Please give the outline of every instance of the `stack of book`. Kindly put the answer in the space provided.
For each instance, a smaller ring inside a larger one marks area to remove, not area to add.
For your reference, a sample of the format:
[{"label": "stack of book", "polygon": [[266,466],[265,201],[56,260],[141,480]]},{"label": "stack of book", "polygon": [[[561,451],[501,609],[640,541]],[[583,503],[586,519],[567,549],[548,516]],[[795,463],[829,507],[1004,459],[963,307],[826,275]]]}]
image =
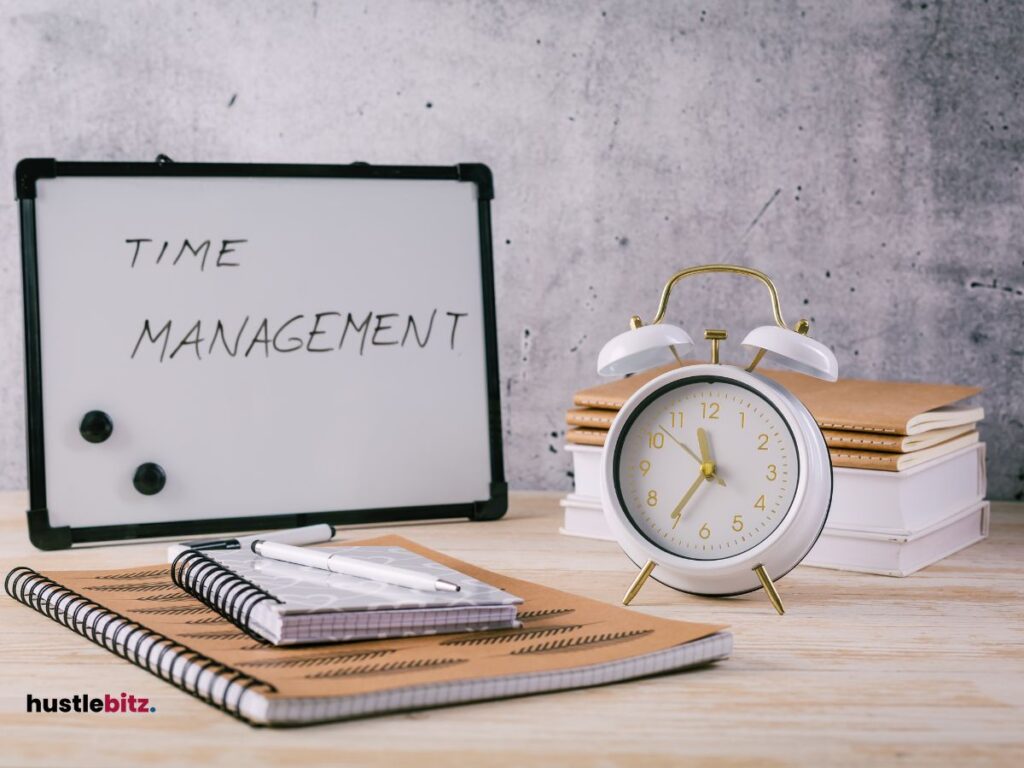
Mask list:
[{"label": "stack of book", "polygon": [[[984,417],[983,409],[961,403],[981,391],[974,387],[906,382],[847,380],[829,383],[795,373],[761,370],[762,374],[782,384],[806,405],[823,431],[834,469],[834,488],[830,513],[823,534],[803,564],[904,577],[986,537],[988,530],[989,506],[986,500],[985,444],[980,442],[976,426]],[[674,367],[668,366],[578,391],[567,414],[567,449],[573,456],[575,491],[563,499],[565,534],[611,540],[600,499],[600,476],[605,436],[620,407],[640,386]]]}]

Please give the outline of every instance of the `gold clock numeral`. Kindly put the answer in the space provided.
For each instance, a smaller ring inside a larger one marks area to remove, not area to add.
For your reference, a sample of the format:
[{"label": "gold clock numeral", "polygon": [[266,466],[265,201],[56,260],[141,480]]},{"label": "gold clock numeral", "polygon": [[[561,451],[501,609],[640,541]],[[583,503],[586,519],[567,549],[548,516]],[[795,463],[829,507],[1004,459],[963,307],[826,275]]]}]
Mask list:
[{"label": "gold clock numeral", "polygon": [[711,535],[711,531],[706,521],[699,530],[699,536],[703,539],[708,539]]},{"label": "gold clock numeral", "polygon": [[737,532],[743,531],[744,525],[742,515],[734,515],[732,523],[732,529]]},{"label": "gold clock numeral", "polygon": [[664,444],[664,435],[661,431],[652,433],[648,431],[649,441],[649,447],[656,449],[661,449]]},{"label": "gold clock numeral", "polygon": [[683,427],[683,419],[684,415],[683,411],[670,411],[671,419],[671,424],[672,428]]},{"label": "gold clock numeral", "polygon": [[745,413],[742,409],[741,411],[740,409],[739,414],[741,429],[745,429]]},{"label": "gold clock numeral", "polygon": [[702,410],[702,418],[710,420],[718,420],[720,407],[717,402],[701,402]]},{"label": "gold clock numeral", "polygon": [[753,505],[754,508],[764,511],[766,508],[765,494],[761,494],[758,498]]},{"label": "gold clock numeral", "polygon": [[656,506],[658,502],[658,498],[656,490],[649,490],[647,497],[647,502],[648,506],[652,507]]},{"label": "gold clock numeral", "polygon": [[757,449],[760,451],[768,451],[768,446],[769,437],[766,433],[762,433],[758,435],[759,444]]},{"label": "gold clock numeral", "polygon": [[777,470],[776,465],[772,464],[768,464],[768,470],[766,476],[766,480],[772,481],[776,480],[777,476]]},{"label": "gold clock numeral", "polygon": [[651,465],[650,461],[646,460],[642,460],[639,464],[639,469],[644,477],[651,469]]}]

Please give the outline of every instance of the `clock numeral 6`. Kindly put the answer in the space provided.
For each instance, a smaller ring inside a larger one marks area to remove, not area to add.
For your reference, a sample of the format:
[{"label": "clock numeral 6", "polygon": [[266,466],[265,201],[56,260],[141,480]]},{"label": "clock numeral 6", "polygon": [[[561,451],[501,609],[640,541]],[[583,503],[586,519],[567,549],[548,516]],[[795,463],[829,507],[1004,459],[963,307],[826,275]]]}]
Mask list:
[{"label": "clock numeral 6", "polygon": [[766,433],[762,433],[758,435],[759,443],[758,448],[759,451],[768,451],[768,445],[769,437]]},{"label": "clock numeral 6", "polygon": [[744,525],[742,515],[734,515],[732,523],[732,529],[737,532],[743,531]]},{"label": "clock numeral 6", "polygon": [[776,465],[772,464],[768,464],[768,470],[766,476],[766,480],[772,481],[776,480],[777,476],[777,470]]},{"label": "clock numeral 6", "polygon": [[652,507],[656,506],[658,502],[658,499],[656,490],[649,490],[647,497],[647,504]]},{"label": "clock numeral 6", "polygon": [[701,402],[702,412],[702,418],[707,419],[713,419],[717,421],[720,408],[719,404],[716,402]]},{"label": "clock numeral 6", "polygon": [[639,464],[639,469],[644,477],[651,469],[651,465],[650,461],[646,460],[642,460]]},{"label": "clock numeral 6", "polygon": [[661,431],[652,433],[648,431],[649,443],[649,447],[659,449],[663,447],[664,443],[664,435]]},{"label": "clock numeral 6", "polygon": [[703,539],[708,539],[711,535],[711,531],[706,522],[705,522],[699,530],[699,536]]}]

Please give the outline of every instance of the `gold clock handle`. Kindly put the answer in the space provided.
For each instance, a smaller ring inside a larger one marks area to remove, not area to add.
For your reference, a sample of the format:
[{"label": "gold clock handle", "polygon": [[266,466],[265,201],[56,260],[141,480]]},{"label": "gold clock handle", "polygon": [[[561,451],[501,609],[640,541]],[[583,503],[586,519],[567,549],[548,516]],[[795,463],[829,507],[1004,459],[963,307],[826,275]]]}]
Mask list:
[{"label": "gold clock handle", "polygon": [[649,560],[641,570],[625,595],[622,600],[623,605],[629,605],[636,595],[641,589],[655,567],[655,562]]},{"label": "gold clock handle", "polygon": [[[777,289],[771,279],[762,271],[752,268],[726,264],[711,264],[686,268],[676,273],[668,280],[663,289],[656,312],[650,323],[652,325],[662,322],[666,313],[668,303],[672,290],[678,282],[693,275],[711,273],[737,274],[758,280],[768,289],[774,321],[781,328],[789,329],[783,317]],[[764,357],[765,350],[758,351],[745,369],[752,372]],[[796,323],[793,329],[799,333],[806,334],[809,328],[809,323],[802,319]],[[634,330],[643,326],[643,320],[635,314],[630,320],[630,327]],[[681,366],[682,362],[672,346],[672,351]],[[715,348],[717,352],[717,343],[713,342]]]},{"label": "gold clock handle", "polygon": [[669,279],[663,289],[656,313],[650,324],[658,324],[664,319],[670,294],[676,283],[692,275],[710,273],[723,273],[744,275],[758,280],[764,284],[769,291],[774,319],[777,325],[783,328],[787,327],[782,315],[781,306],[777,290],[773,282],[764,272],[752,268],[726,264],[711,264],[687,268],[678,272]]}]

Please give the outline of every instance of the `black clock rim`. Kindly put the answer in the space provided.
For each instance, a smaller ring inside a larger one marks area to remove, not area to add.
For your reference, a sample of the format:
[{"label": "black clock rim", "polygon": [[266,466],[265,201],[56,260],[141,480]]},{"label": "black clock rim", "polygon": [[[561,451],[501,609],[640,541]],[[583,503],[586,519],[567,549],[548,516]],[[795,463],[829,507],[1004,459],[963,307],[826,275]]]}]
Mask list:
[{"label": "black clock rim", "polygon": [[[758,545],[734,554],[713,558],[695,558],[672,551],[646,534],[637,524],[629,511],[622,494],[619,469],[621,454],[625,438],[635,421],[651,402],[674,389],[699,383],[721,382],[735,385],[751,392],[778,413],[795,446],[797,442],[789,422],[779,409],[756,389],[747,384],[728,377],[709,374],[703,374],[680,378],[659,387],[648,395],[632,409],[620,431],[613,449],[613,468],[612,481],[618,504],[628,522],[638,534],[657,548],[669,555],[696,562],[714,562],[731,559],[748,552]],[[764,541],[771,537],[785,521],[793,507],[792,502],[782,516],[775,528]],[[802,482],[799,450],[795,456],[798,484]]]}]

